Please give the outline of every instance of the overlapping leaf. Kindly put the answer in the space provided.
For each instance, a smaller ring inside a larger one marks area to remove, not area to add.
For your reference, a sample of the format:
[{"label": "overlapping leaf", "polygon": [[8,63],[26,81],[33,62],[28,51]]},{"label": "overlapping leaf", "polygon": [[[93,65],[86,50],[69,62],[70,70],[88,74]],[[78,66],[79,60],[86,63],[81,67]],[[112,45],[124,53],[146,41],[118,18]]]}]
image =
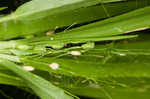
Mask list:
[{"label": "overlapping leaf", "polygon": [[[27,3],[19,8],[18,8],[16,12],[6,17],[0,19],[0,36],[1,40],[6,39],[23,36],[26,35],[37,34],[41,32],[45,32],[49,30],[54,30],[57,28],[70,25],[73,25],[85,22],[91,21],[102,18],[107,18],[105,17],[117,15],[122,13],[127,12],[140,7],[147,6],[148,4],[144,2],[143,3],[135,1],[123,2],[118,2],[122,0],[76,0],[72,1],[68,0],[64,1],[57,0],[59,1],[45,0],[34,0],[32,1]],[[101,2],[106,4],[99,5],[93,6],[91,6]],[[136,3],[139,6],[130,6]],[[123,7],[127,7],[130,9],[123,9]],[[119,3],[109,3],[111,2],[117,2]]]},{"label": "overlapping leaf", "polygon": [[63,99],[72,99],[74,98],[70,96],[66,94],[65,94],[64,90],[60,89],[61,88],[56,87],[49,82],[38,76],[24,70],[20,67],[13,63],[6,60],[1,59],[1,60],[0,64],[5,67],[12,71],[18,75],[23,79],[24,79],[28,86],[28,87],[32,88],[35,93],[40,96],[41,99],[57,99],[61,97]]}]

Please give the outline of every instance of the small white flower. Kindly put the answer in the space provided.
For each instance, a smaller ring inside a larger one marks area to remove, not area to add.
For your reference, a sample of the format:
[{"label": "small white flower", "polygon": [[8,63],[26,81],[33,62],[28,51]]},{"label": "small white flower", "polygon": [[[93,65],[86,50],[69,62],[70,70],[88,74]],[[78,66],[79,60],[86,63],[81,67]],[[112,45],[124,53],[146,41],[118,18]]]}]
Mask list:
[{"label": "small white flower", "polygon": [[52,38],[51,36],[50,40],[54,40],[53,36]]},{"label": "small white flower", "polygon": [[81,52],[77,51],[71,51],[71,53],[69,54],[77,56],[81,55]]},{"label": "small white flower", "polygon": [[126,56],[126,54],[121,53],[118,55],[122,56]]},{"label": "small white flower", "polygon": [[59,64],[54,62],[54,63],[49,64],[49,67],[54,70],[57,70],[59,68]]},{"label": "small white flower", "polygon": [[31,66],[23,66],[24,69],[28,71],[32,71],[36,69]]}]

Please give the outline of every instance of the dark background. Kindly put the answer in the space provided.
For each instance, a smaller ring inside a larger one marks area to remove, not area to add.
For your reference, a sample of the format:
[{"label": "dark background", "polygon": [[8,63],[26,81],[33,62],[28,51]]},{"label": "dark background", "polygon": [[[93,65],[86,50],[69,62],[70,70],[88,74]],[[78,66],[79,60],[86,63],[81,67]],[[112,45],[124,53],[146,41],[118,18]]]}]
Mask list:
[{"label": "dark background", "polygon": [[17,7],[22,4],[28,1],[31,1],[29,0],[0,0],[0,7],[5,7],[3,6],[7,7],[8,7],[8,8],[0,12],[1,15],[2,13],[5,14],[10,13],[15,10],[16,10]]}]

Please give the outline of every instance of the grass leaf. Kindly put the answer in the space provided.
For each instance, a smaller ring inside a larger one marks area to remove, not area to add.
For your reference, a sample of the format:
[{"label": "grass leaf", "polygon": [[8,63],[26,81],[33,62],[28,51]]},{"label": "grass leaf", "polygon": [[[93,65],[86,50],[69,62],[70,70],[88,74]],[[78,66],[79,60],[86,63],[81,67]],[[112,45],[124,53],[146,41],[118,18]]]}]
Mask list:
[{"label": "grass leaf", "polygon": [[57,99],[61,97],[63,99],[73,99],[72,97],[66,94],[65,95],[65,91],[53,85],[49,82],[38,76],[27,71],[23,70],[24,69],[15,64],[9,61],[1,59],[0,64],[5,67],[12,71],[18,75],[23,79],[24,79],[28,86],[29,87],[40,97],[42,98],[40,99]]}]

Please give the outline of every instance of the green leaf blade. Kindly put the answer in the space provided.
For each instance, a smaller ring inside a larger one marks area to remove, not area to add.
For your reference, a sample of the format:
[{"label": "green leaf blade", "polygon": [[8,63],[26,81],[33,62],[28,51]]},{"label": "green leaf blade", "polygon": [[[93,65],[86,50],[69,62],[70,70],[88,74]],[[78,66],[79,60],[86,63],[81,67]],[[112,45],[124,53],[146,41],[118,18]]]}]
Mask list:
[{"label": "green leaf blade", "polygon": [[41,99],[57,99],[61,97],[63,99],[74,99],[70,96],[65,94],[63,90],[59,88],[56,87],[49,82],[40,77],[37,76],[24,70],[20,67],[19,67],[13,63],[6,60],[2,60],[2,58],[0,64],[5,67],[9,69],[14,72],[20,76],[25,80],[26,80],[27,85],[31,88],[32,88],[35,93],[41,97]]}]

